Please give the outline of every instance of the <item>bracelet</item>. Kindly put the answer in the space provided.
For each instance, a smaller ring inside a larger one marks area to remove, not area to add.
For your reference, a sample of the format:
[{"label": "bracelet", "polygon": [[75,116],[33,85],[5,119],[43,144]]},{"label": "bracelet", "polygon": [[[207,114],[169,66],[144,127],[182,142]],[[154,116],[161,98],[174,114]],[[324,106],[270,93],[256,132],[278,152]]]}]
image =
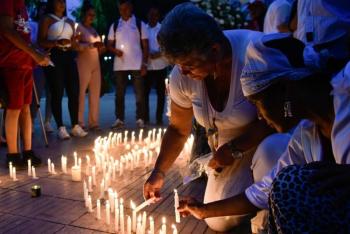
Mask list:
[{"label": "bracelet", "polygon": [[165,177],[165,173],[162,171],[158,169],[153,169],[152,173],[162,174],[161,175],[164,179]]}]

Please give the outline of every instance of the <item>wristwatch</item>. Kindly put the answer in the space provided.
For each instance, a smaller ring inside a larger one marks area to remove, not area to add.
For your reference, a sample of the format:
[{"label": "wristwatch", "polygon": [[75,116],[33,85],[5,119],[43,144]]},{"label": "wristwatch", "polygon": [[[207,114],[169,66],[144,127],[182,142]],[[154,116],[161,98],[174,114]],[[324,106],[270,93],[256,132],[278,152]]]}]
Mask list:
[{"label": "wristwatch", "polygon": [[243,157],[243,152],[236,147],[233,140],[227,143],[231,151],[231,156],[235,159],[242,159]]}]

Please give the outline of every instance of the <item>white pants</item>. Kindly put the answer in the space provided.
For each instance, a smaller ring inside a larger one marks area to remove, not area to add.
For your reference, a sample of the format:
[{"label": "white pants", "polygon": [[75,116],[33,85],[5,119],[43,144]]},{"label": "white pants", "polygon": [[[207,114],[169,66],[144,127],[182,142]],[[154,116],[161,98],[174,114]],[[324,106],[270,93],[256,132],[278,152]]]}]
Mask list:
[{"label": "white pants", "polygon": [[[204,197],[204,203],[208,203],[224,199],[243,193],[247,187],[251,185],[255,181],[259,181],[267,172],[271,170],[286,147],[289,140],[289,134],[272,134],[261,142],[256,150],[252,150],[245,152],[243,158],[235,160],[233,164],[224,168],[222,172],[218,174],[213,170],[209,170],[208,175],[208,180]],[[242,223],[245,219],[249,218],[248,213],[247,215],[233,216],[212,217],[205,220],[208,226],[214,231],[225,232]]]}]

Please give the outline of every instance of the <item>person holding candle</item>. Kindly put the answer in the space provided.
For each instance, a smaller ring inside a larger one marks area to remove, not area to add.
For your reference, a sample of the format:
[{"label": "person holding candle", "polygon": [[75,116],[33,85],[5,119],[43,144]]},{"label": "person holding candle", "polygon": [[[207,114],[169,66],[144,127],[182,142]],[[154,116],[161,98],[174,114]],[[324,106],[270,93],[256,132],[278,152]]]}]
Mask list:
[{"label": "person holding candle", "polygon": [[111,25],[108,36],[108,41],[107,48],[115,55],[114,66],[116,85],[116,89],[115,110],[116,120],[112,126],[112,128],[120,128],[124,127],[125,103],[125,94],[128,78],[131,77],[135,92],[136,100],[136,125],[141,128],[144,127],[144,114],[145,110],[144,89],[144,81],[143,77],[147,74],[148,56],[149,51],[148,46],[148,35],[146,25],[132,14],[133,8],[131,0],[121,0],[119,3],[119,11],[121,18]]},{"label": "person holding candle", "polygon": [[350,195],[350,145],[348,140],[350,136],[350,114],[348,108],[350,101],[349,91],[350,85],[350,62],[340,73],[328,72],[320,72],[310,69],[303,56],[304,46],[299,46],[301,42],[284,35],[267,35],[251,43],[248,48],[245,66],[242,73],[241,81],[244,94],[250,101],[256,105],[261,116],[272,126],[280,132],[286,131],[293,125],[299,122],[292,136],[287,148],[278,161],[275,167],[260,180],[246,189],[243,193],[221,201],[203,204],[190,198],[181,202],[179,211],[184,215],[191,214],[198,218],[246,213],[262,209],[269,209],[270,217],[269,233],[288,233],[292,230],[296,233],[348,233],[350,229],[350,202],[344,199]]},{"label": "person holding candle", "polygon": [[58,137],[63,140],[70,138],[70,134],[67,131],[62,119],[62,99],[65,89],[68,97],[68,107],[71,119],[72,130],[71,132],[73,136],[79,137],[83,137],[88,134],[82,129],[78,123],[79,93],[79,80],[76,61],[76,51],[78,47],[76,34],[73,20],[66,17],[66,4],[65,0],[48,0],[46,10],[46,14],[42,19],[39,25],[39,35],[38,42],[41,47],[50,51],[54,66],[48,67],[44,70],[48,82],[51,95],[51,100],[52,112],[56,122],[58,130]]},{"label": "person holding candle", "polygon": [[152,87],[154,84],[157,94],[157,100],[156,121],[157,125],[163,125],[163,116],[165,101],[165,80],[167,75],[167,71],[168,63],[165,58],[160,51],[159,45],[157,41],[157,35],[160,29],[161,25],[159,22],[160,18],[160,11],[158,7],[154,5],[149,9],[148,14],[148,22],[147,27],[149,39],[149,55],[147,76],[145,78],[145,122],[148,123],[150,119],[149,106],[149,95]]},{"label": "person holding candle", "polygon": [[100,37],[92,25],[96,15],[94,7],[89,1],[84,1],[81,10],[81,17],[82,21],[79,25],[77,29],[79,36],[79,48],[77,60],[77,64],[79,73],[79,83],[80,87],[79,98],[79,112],[78,117],[80,126],[84,128],[85,126],[84,115],[86,90],[89,89],[89,102],[88,125],[89,129],[94,130],[100,130],[99,125],[99,104],[101,84],[101,75],[99,55],[105,51],[104,45]]},{"label": "person holding candle", "polygon": [[[146,199],[153,197],[159,198],[165,175],[181,151],[191,131],[193,115],[201,125],[206,127],[213,156],[209,164],[207,185],[203,202],[207,203],[225,199],[242,192],[253,183],[253,174],[262,175],[273,167],[288,143],[289,138],[287,134],[275,134],[268,136],[274,131],[264,122],[258,120],[255,107],[244,98],[239,80],[244,64],[244,58],[248,44],[253,39],[264,34],[247,30],[237,30],[221,31],[214,19],[189,2],[177,6],[169,13],[163,21],[158,35],[158,39],[161,49],[169,60],[176,64],[171,74],[170,83],[171,109],[171,116],[170,123],[163,137],[160,151],[154,169],[144,185],[144,195]],[[226,231],[243,222],[249,216],[241,215],[233,215],[231,216],[210,218],[206,219],[207,224],[215,231]],[[253,158],[254,151],[259,144],[264,149]]]},{"label": "person holding candle", "polygon": [[[34,62],[42,66],[48,66],[50,62],[49,56],[36,49],[30,42],[30,30],[28,22],[28,17],[24,0],[15,1],[13,0],[0,0],[0,19],[0,76],[3,82],[8,97],[5,121],[5,129],[8,151],[6,158],[6,167],[10,162],[19,169],[24,169],[28,159],[32,160],[33,165],[37,165],[41,163],[41,159],[32,151],[32,123],[30,113],[30,104],[32,100],[33,74],[33,68]],[[18,130],[20,128],[23,141],[23,155],[20,154],[17,141]]]}]

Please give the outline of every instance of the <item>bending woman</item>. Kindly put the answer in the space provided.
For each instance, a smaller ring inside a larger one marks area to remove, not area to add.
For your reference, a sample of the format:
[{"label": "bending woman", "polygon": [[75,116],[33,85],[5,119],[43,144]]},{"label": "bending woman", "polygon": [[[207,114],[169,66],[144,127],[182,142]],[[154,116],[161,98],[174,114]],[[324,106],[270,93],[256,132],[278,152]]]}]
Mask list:
[{"label": "bending woman", "polygon": [[[253,183],[253,175],[250,168],[253,155],[257,145],[268,135],[272,132],[268,126],[257,119],[256,110],[243,96],[239,79],[244,63],[244,57],[248,43],[253,38],[263,34],[247,30],[239,30],[221,31],[214,19],[192,4],[185,3],[177,6],[169,13],[163,22],[158,35],[158,39],[161,49],[169,60],[176,64],[170,79],[171,113],[170,124],[162,141],[161,149],[153,171],[144,186],[144,195],[146,199],[160,196],[160,190],[164,183],[165,174],[169,169],[178,156],[191,131],[193,117],[211,133],[210,144],[214,154],[210,164],[211,168],[208,177],[208,181],[204,198],[205,203],[224,199],[240,193]],[[207,224],[216,231],[226,231],[239,224],[248,216],[244,215],[238,216],[219,217],[206,219]],[[272,163],[258,163],[254,171],[269,171],[278,159],[274,159]],[[269,162],[270,154],[259,155],[258,161]],[[282,139],[280,143],[274,141],[274,145],[285,147],[287,142]]]},{"label": "bending woman", "polygon": [[[245,67],[242,73],[241,83],[244,94],[250,101],[256,105],[261,116],[272,126],[277,130],[282,132],[287,130],[297,122],[302,120],[295,129],[287,148],[274,168],[260,181],[247,188],[244,193],[216,203],[202,204],[192,200],[183,201],[179,210],[185,214],[192,214],[199,218],[228,215],[241,214],[249,211],[263,209],[270,209],[270,231],[280,233],[291,233],[291,229],[296,233],[345,233],[350,231],[350,203],[346,200],[341,207],[335,208],[333,203],[343,196],[349,195],[350,169],[350,143],[350,114],[347,108],[350,103],[350,62],[344,70],[334,77],[325,73],[317,73],[304,66],[302,56],[302,44],[294,39],[279,35],[266,35],[255,41],[249,45]],[[310,164],[310,163],[323,161],[323,164]],[[333,96],[329,95],[332,91]]]}]

